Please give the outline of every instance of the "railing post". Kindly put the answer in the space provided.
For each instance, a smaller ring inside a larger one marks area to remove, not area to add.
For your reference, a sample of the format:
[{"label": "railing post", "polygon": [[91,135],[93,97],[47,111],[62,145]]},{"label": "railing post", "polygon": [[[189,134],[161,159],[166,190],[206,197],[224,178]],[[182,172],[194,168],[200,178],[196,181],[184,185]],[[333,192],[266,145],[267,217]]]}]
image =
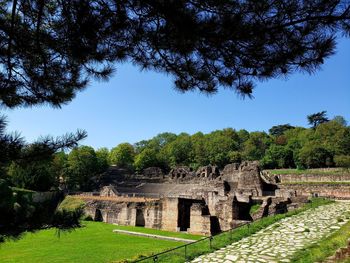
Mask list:
[{"label": "railing post", "polygon": [[212,241],[213,237],[211,236],[210,235],[209,242],[210,250],[212,250]]},{"label": "railing post", "polygon": [[185,261],[187,261],[187,245],[185,245]]},{"label": "railing post", "polygon": [[232,229],[230,229],[230,241],[232,241]]}]

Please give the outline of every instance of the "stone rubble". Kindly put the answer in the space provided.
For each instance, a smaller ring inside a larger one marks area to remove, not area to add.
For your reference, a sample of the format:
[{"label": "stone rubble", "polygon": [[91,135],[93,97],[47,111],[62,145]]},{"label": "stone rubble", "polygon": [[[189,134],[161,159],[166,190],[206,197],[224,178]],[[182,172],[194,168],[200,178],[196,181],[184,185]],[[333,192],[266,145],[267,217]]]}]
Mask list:
[{"label": "stone rubble", "polygon": [[244,263],[253,262],[269,263],[278,262],[289,262],[295,252],[306,247],[311,244],[316,242],[336,231],[349,220],[350,208],[350,203],[344,202],[337,202],[332,204],[319,207],[315,209],[311,209],[291,217],[285,218],[248,237],[225,247],[212,253],[200,256],[191,262],[212,262],[225,263],[240,262]]}]

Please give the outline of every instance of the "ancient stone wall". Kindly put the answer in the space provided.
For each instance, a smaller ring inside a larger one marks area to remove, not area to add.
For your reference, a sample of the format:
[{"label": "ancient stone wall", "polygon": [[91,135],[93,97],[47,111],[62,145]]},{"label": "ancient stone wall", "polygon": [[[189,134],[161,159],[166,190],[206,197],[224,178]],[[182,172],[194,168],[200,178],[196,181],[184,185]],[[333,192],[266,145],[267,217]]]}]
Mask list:
[{"label": "ancient stone wall", "polygon": [[293,189],[296,193],[297,196],[301,195],[302,196],[311,196],[328,197],[342,199],[350,199],[350,185],[334,184],[330,184],[308,183],[306,184],[286,184],[280,185],[281,190],[286,189],[284,190],[288,190]]},{"label": "ancient stone wall", "polygon": [[190,227],[188,230],[189,233],[193,234],[206,235],[210,235],[211,233],[211,228],[210,215],[206,214],[203,214],[203,209],[205,209],[202,204],[198,203],[194,204],[192,204],[190,212]]},{"label": "ancient stone wall", "polygon": [[177,231],[178,209],[178,198],[165,198],[163,202],[162,220],[161,229],[171,231]]},{"label": "ancient stone wall", "polygon": [[199,168],[196,173],[196,177],[209,179],[210,180],[216,179],[220,174],[219,170],[217,166],[207,165],[209,166],[204,166]]},{"label": "ancient stone wall", "polygon": [[239,177],[238,179],[239,171],[239,163],[233,163],[225,166],[221,174],[222,174],[222,176],[223,180],[234,183],[238,183]]},{"label": "ancient stone wall", "polygon": [[263,194],[263,182],[260,176],[260,170],[259,166],[257,162],[243,162],[239,167],[238,181],[237,190],[244,194],[244,193],[251,194],[257,196],[262,196]]},{"label": "ancient stone wall", "polygon": [[348,174],[299,174],[295,174],[277,175],[277,177],[281,183],[298,182],[350,182],[350,173]]}]

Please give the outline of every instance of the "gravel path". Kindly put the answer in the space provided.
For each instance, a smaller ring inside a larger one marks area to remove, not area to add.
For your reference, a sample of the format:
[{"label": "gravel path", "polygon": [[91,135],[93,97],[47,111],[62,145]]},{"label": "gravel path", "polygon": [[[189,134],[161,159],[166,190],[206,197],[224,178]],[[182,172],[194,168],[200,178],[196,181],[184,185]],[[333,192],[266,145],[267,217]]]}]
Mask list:
[{"label": "gravel path", "polygon": [[270,263],[277,262],[290,262],[290,258],[296,251],[314,243],[338,229],[349,220],[350,212],[350,202],[337,202],[332,204],[319,207],[315,209],[311,209],[291,217],[283,219],[256,233],[235,243],[209,254],[201,256],[191,262],[216,262],[229,263],[233,262],[244,263],[266,262]]}]

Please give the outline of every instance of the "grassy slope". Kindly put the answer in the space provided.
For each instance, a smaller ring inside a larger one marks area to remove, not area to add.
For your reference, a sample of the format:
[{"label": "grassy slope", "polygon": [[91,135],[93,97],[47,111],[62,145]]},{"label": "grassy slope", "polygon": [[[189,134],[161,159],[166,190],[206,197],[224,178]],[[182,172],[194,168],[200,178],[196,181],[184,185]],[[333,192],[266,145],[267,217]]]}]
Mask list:
[{"label": "grassy slope", "polygon": [[[324,260],[328,257],[333,255],[338,248],[347,246],[347,241],[350,237],[350,221],[344,225],[337,231],[326,238],[322,240],[316,244],[310,246],[296,253],[291,261],[291,262],[306,263],[320,262]],[[344,262],[350,262],[350,258],[349,260]]]},{"label": "grassy slope", "polygon": [[84,205],[84,201],[80,199],[72,197],[73,196],[66,196],[64,200],[60,203],[59,208],[59,209],[63,210],[62,209],[68,210],[70,211],[75,209],[78,208],[82,207]]},{"label": "grassy slope", "polygon": [[278,169],[268,170],[270,174],[277,175],[292,174],[296,174],[300,175],[305,174],[305,175],[310,174],[322,175],[323,174],[327,175],[336,174],[344,174],[349,173],[349,170],[348,170],[341,168],[337,168],[335,169],[330,170],[316,169],[307,169],[303,170],[293,169]]},{"label": "grassy slope", "polygon": [[344,181],[336,181],[334,182],[290,182],[280,183],[283,185],[346,185],[344,186],[350,185],[350,182]]},{"label": "grassy slope", "polygon": [[43,230],[33,234],[29,232],[17,241],[8,241],[0,245],[0,262],[5,263],[9,262],[24,263],[50,262],[51,263],[80,262],[89,263],[108,262],[115,261],[127,258],[134,258],[140,255],[149,255],[153,252],[159,252],[184,244],[179,242],[159,240],[143,237],[139,237],[113,233],[114,225],[95,222],[83,222],[87,226],[68,233],[61,233],[59,238],[54,229]]}]

